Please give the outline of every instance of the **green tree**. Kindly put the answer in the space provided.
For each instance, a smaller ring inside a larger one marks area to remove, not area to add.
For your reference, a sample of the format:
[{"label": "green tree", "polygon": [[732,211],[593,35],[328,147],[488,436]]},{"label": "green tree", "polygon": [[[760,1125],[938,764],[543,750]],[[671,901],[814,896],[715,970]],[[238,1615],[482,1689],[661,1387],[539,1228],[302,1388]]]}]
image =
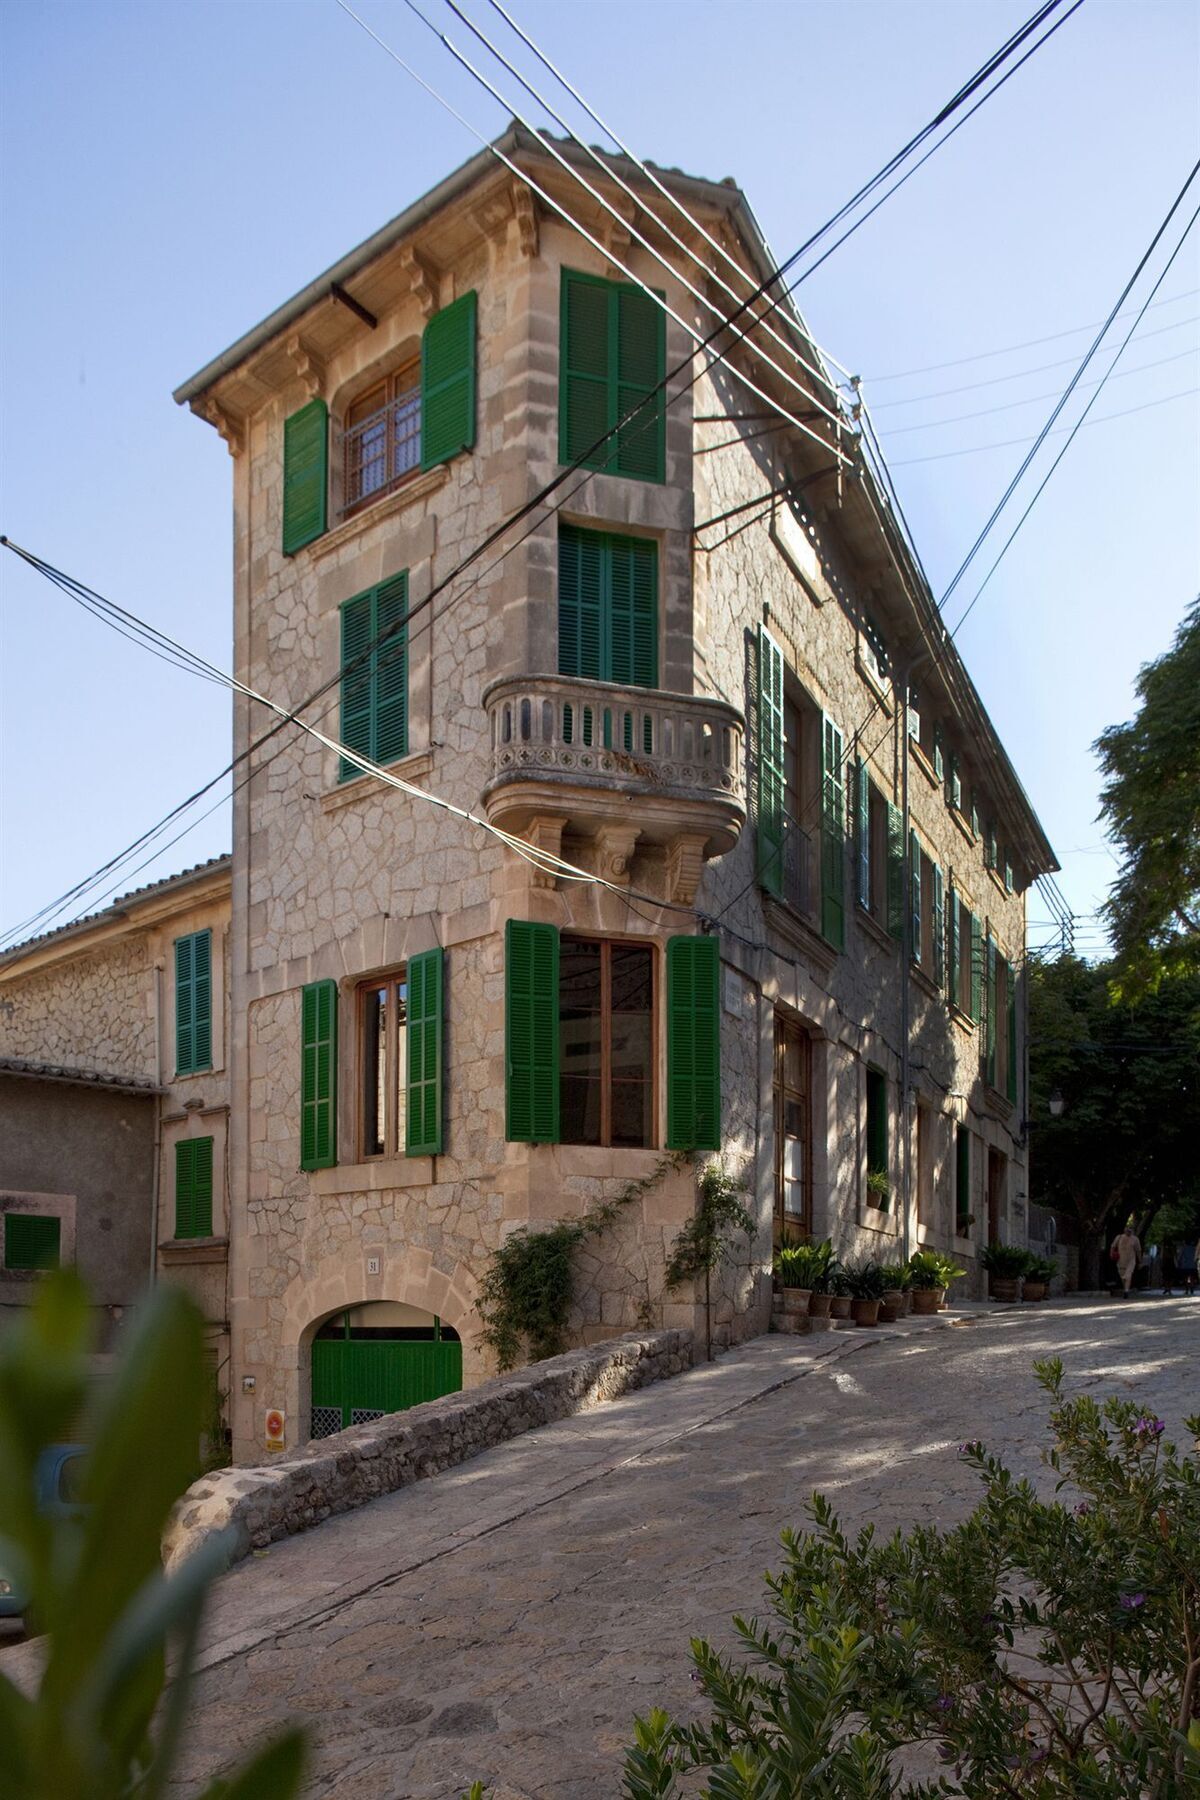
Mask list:
[{"label": "green tree", "polygon": [[[1098,1285],[1100,1250],[1119,1224],[1132,1214],[1143,1240],[1160,1209],[1200,1195],[1200,1171],[1195,1146],[1200,1137],[1200,975],[1180,976],[1134,1004],[1115,996],[1113,963],[1089,964],[1076,957],[1030,963],[1030,1115],[1036,1127],[1031,1146],[1032,1198],[1075,1212],[1081,1231],[1081,1281],[1084,1286]],[[1049,1095],[1057,1089],[1064,1098],[1062,1117],[1049,1116]]]},{"label": "green tree", "polygon": [[1187,611],[1170,650],[1140,671],[1137,684],[1140,707],[1132,721],[1106,729],[1095,745],[1105,781],[1101,794],[1102,818],[1123,852],[1120,870],[1104,909],[1116,955],[1115,979],[1123,997],[1135,999],[1157,988],[1165,978],[1200,970],[1200,597]]}]

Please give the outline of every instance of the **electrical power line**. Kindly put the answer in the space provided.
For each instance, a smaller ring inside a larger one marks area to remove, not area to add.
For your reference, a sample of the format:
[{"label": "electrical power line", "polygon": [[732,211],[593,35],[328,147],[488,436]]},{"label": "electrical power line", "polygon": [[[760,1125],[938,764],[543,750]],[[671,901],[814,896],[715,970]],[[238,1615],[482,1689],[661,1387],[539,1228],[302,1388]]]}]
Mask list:
[{"label": "electrical power line", "polygon": [[[773,270],[735,310],[710,335],[701,348],[707,348],[723,329],[730,329],[742,315],[779,282],[801,257],[847,217],[857,205],[872,194],[904,161],[928,137],[986,83],[988,79],[1063,1],[1051,0],[1050,4],[1040,7],[1026,24],[1022,27],[969,78],[926,126],[899,151],[828,220],[803,243],[784,264]],[[652,392],[632,408],[608,431],[557,476],[493,530],[441,581],[434,586],[424,600],[409,608],[404,620],[399,622],[395,630],[407,629],[412,618],[431,603],[452,582],[467,570],[514,526],[527,518],[606,444],[613,435],[620,431],[683,371],[691,358],[690,354],[667,372]],[[283,729],[285,721],[280,721],[234,757],[230,764],[136,839],[115,857],[110,859],[90,876],[77,883],[56,901],[50,903],[6,935],[10,937],[62,912],[72,901],[81,897],[148,844],[157,840],[166,829],[250,757],[263,747]],[[782,304],[789,294],[859,227],[969,119],[1077,10],[1083,0],[1075,0],[1075,4],[1001,76],[992,88],[987,88],[964,115],[908,170],[862,215],[849,226],[829,249],[808,269],[804,271],[771,302],[771,310]],[[339,670],[335,675],[295,708],[294,712],[306,710],[332,688],[340,684],[344,671]],[[516,548],[521,541],[545,521],[536,520],[515,544],[511,544],[481,573],[486,574]],[[549,516],[568,500],[592,475],[589,470],[570,492],[549,509]],[[403,66],[408,66],[352,12],[352,17]],[[381,640],[377,638],[355,661],[363,660],[377,648]],[[669,406],[685,392],[685,388],[674,396],[664,394],[664,404]],[[692,386],[707,371],[702,367],[687,386]],[[653,414],[647,414],[640,429],[646,429],[653,420]],[[236,785],[235,793],[249,781],[248,776]],[[755,315],[755,323],[760,322],[763,315]],[[185,833],[180,833],[171,843],[177,842]]]},{"label": "electrical power line", "polygon": [[[1088,324],[1080,325],[1012,345],[975,352],[965,356],[904,371],[863,377],[862,379],[873,384],[907,378],[919,374],[935,372],[942,369],[962,366],[986,358],[1010,354],[1094,329],[1100,322],[1094,321]],[[1200,292],[1200,288],[1193,288],[1155,302],[1155,308],[1177,303],[1181,300],[1191,298]],[[1127,318],[1130,314],[1118,315]],[[1156,333],[1145,333],[1148,337]]]},{"label": "electrical power line", "polygon": [[[1083,422],[1071,427],[1060,427],[1035,439],[1026,438],[993,441],[973,446],[964,446],[951,450],[896,460],[892,466],[899,468],[983,453],[1001,448],[1018,447],[1035,442],[1039,444],[1047,438],[1075,432]],[[1193,395],[1200,391],[1200,387],[1194,386],[1086,421],[1092,426],[1122,419]]]}]

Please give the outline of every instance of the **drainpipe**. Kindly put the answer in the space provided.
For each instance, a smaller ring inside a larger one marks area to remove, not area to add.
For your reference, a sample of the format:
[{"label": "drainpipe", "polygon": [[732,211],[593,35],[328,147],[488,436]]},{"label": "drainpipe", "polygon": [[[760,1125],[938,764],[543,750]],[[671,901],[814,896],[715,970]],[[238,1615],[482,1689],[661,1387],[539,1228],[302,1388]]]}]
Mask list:
[{"label": "drainpipe", "polygon": [[[164,1096],[160,1091],[155,1097],[155,1120],[152,1179],[150,1283],[154,1285],[157,1279],[157,1255],[159,1232],[159,1215],[162,1142],[162,1117]],[[163,968],[161,961],[153,964],[153,1026],[155,1083],[161,1090],[163,1073],[161,1032],[162,1012],[161,983]]]},{"label": "drainpipe", "polygon": [[902,1259],[907,1261],[911,1253],[910,1214],[911,1183],[910,1082],[910,978],[912,914],[910,830],[909,815],[909,732],[908,728],[909,670],[905,667],[901,689],[902,703],[896,707],[901,733],[901,785],[903,893],[904,900],[901,979],[901,1059],[900,1106],[902,1173]]}]

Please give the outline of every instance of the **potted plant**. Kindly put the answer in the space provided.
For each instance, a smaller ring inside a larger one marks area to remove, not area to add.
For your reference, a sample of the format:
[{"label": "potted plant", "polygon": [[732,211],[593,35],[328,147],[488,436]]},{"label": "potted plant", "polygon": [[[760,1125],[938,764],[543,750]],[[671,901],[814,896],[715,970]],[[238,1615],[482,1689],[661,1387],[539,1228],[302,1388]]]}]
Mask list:
[{"label": "potted plant", "polygon": [[908,1266],[909,1281],[912,1292],[912,1310],[915,1315],[929,1316],[936,1313],[941,1306],[947,1288],[952,1281],[966,1272],[949,1258],[934,1250],[926,1249],[912,1253]]},{"label": "potted plant", "polygon": [[869,1203],[881,1210],[888,1210],[890,1196],[890,1182],[886,1171],[881,1169],[870,1169],[866,1178],[866,1186]]},{"label": "potted plant", "polygon": [[848,1286],[846,1270],[840,1262],[833,1260],[830,1265],[828,1275],[830,1297],[830,1317],[835,1320],[850,1318],[851,1312],[851,1294]]},{"label": "potted plant", "polygon": [[1030,1253],[1024,1247],[992,1241],[983,1249],[980,1260],[989,1277],[989,1294],[992,1299],[1002,1302],[1016,1302],[1021,1278],[1027,1271],[1031,1260]]},{"label": "potted plant", "polygon": [[807,1308],[818,1247],[808,1244],[784,1243],[775,1250],[773,1261],[773,1274],[776,1284],[783,1296],[785,1306],[788,1310],[802,1312]]},{"label": "potted plant", "polygon": [[1022,1296],[1024,1300],[1034,1302],[1044,1299],[1058,1270],[1057,1260],[1044,1258],[1030,1254],[1024,1279]]},{"label": "potted plant", "polygon": [[856,1327],[873,1327],[878,1323],[881,1300],[884,1290],[883,1272],[875,1260],[868,1259],[845,1266],[844,1278],[850,1299],[850,1313]]},{"label": "potted plant", "polygon": [[830,1240],[824,1240],[821,1244],[805,1246],[813,1255],[808,1306],[808,1313],[811,1318],[829,1319],[832,1298],[832,1271],[836,1268]]},{"label": "potted plant", "polygon": [[909,1272],[906,1264],[898,1262],[877,1264],[881,1288],[879,1319],[884,1323],[892,1323],[904,1315],[907,1309]]}]

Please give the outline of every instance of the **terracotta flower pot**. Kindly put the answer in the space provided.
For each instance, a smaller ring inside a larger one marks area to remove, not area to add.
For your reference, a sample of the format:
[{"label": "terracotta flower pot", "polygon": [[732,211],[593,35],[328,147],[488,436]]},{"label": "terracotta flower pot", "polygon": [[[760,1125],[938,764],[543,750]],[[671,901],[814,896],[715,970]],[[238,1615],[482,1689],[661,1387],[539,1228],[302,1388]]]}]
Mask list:
[{"label": "terracotta flower pot", "polygon": [[851,1316],[851,1301],[849,1296],[845,1295],[831,1295],[830,1317],[834,1319],[845,1319]]},{"label": "terracotta flower pot", "polygon": [[809,1297],[808,1309],[809,1317],[829,1319],[832,1296],[827,1293],[812,1292]]},{"label": "terracotta flower pot", "polygon": [[882,1303],[877,1299],[853,1298],[850,1303],[850,1313],[855,1325],[861,1327],[874,1327],[878,1322]]},{"label": "terracotta flower pot", "polygon": [[1025,1278],[1023,1289],[1023,1300],[1034,1302],[1042,1300],[1047,1296],[1048,1284],[1042,1281],[1036,1281]]},{"label": "terracotta flower pot", "polygon": [[989,1278],[989,1289],[990,1297],[999,1302],[1014,1302],[1018,1299],[1019,1277],[1003,1277],[993,1274]]},{"label": "terracotta flower pot", "polygon": [[917,1316],[930,1316],[936,1314],[940,1307],[946,1290],[941,1287],[929,1287],[912,1289],[912,1313]]},{"label": "terracotta flower pot", "polygon": [[790,1312],[802,1314],[807,1313],[810,1294],[810,1290],[799,1287],[784,1287],[782,1292],[785,1309]]},{"label": "terracotta flower pot", "polygon": [[892,1323],[897,1321],[906,1311],[904,1294],[899,1290],[889,1290],[881,1299],[879,1305],[879,1322],[884,1323]]}]

